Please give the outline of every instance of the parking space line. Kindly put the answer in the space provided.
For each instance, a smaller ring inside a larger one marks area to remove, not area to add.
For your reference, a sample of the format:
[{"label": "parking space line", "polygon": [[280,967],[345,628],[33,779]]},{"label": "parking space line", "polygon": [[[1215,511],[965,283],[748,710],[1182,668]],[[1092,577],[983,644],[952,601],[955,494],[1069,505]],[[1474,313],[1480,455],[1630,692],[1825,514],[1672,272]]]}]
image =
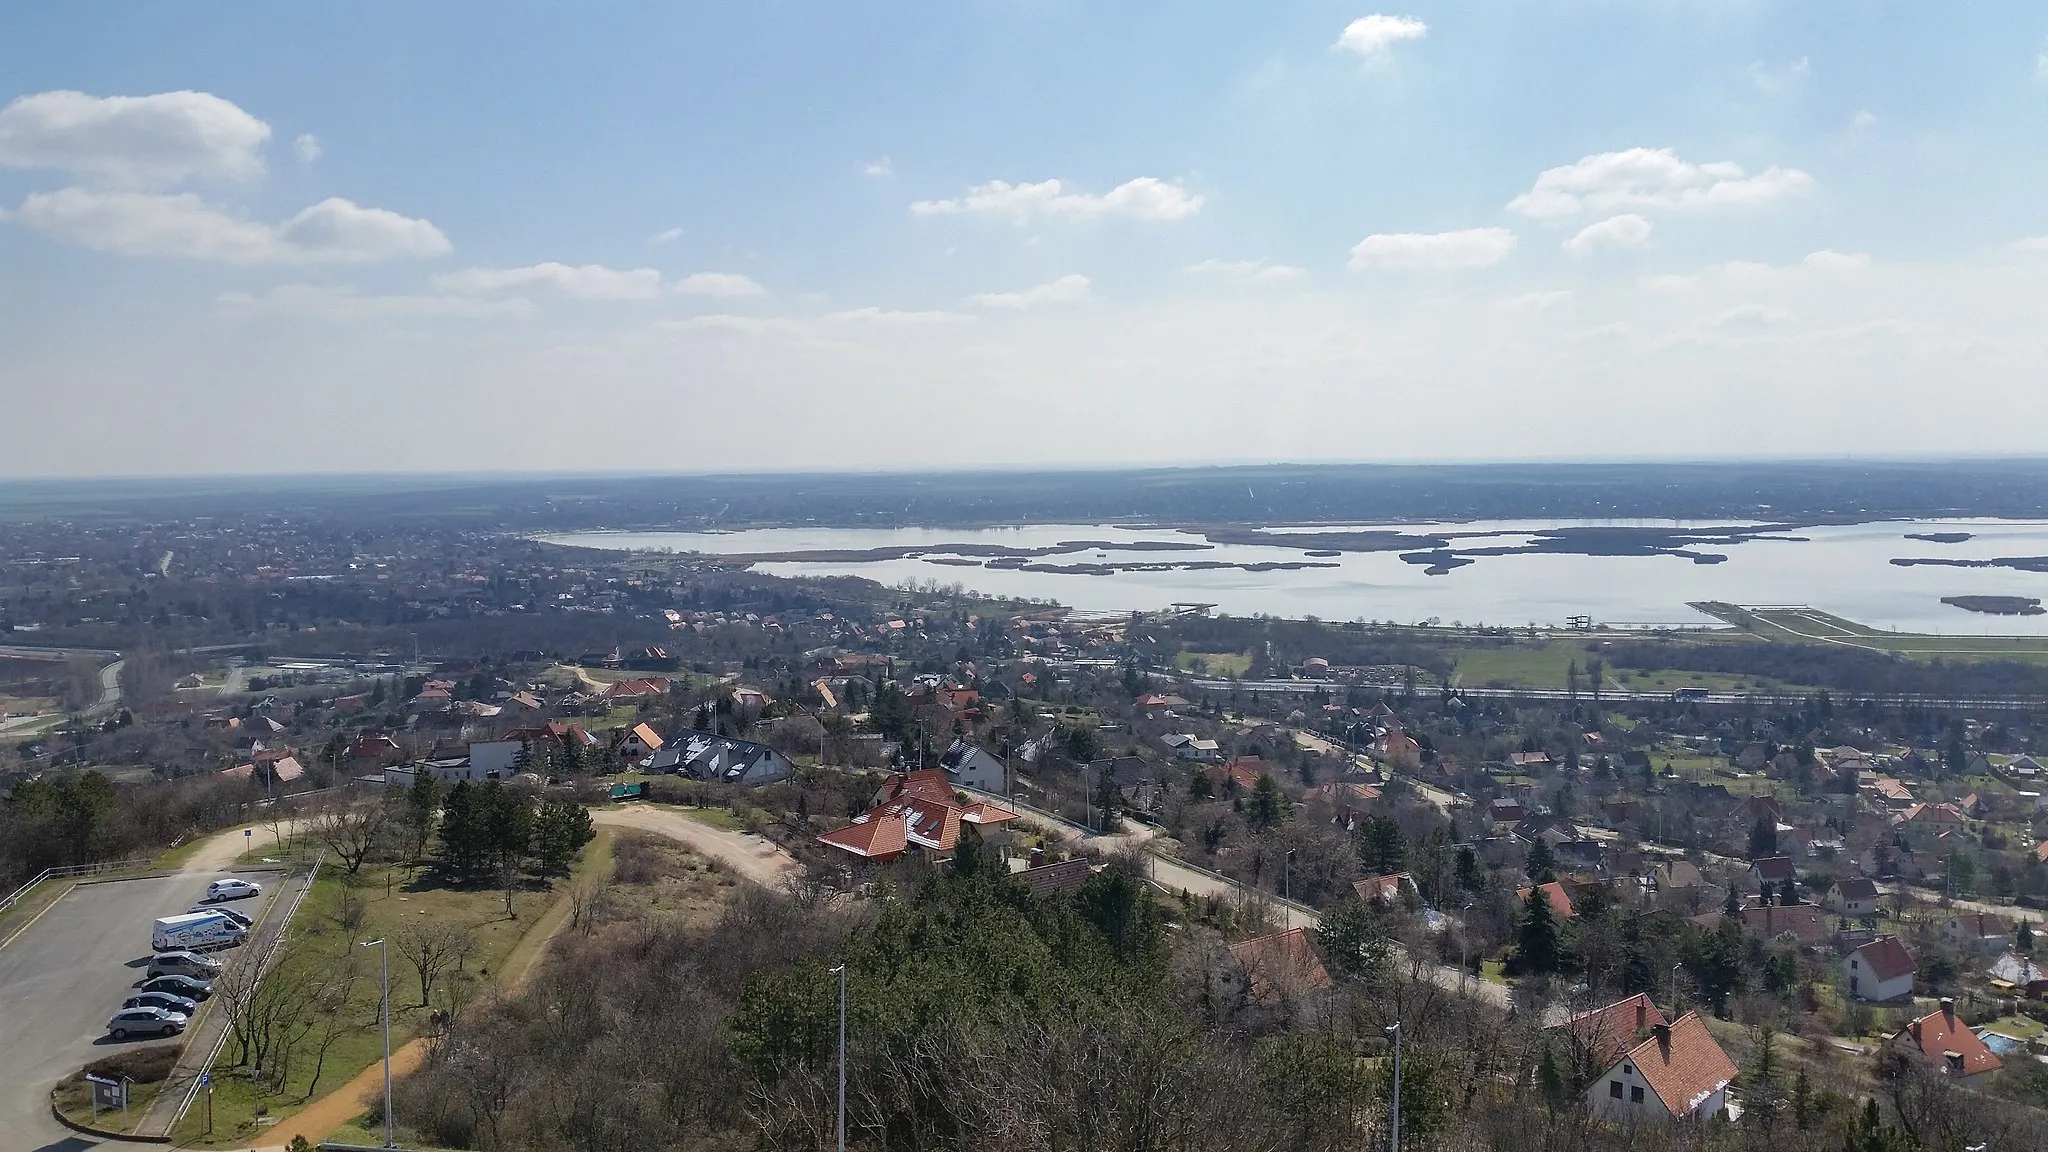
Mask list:
[{"label": "parking space line", "polygon": [[73,883],[48,904],[12,933],[4,940],[0,940],[0,950],[11,944],[31,927],[44,915],[59,904],[75,890],[77,884]]}]

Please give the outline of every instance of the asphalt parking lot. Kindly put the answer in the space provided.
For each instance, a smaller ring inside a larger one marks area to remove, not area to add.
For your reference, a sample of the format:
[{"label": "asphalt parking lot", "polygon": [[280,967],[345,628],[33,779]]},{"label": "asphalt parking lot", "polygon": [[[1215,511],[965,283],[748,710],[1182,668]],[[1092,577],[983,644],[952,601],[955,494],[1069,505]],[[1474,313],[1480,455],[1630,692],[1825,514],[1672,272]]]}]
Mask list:
[{"label": "asphalt parking lot", "polygon": [[[7,1139],[29,1137],[21,1147],[62,1147],[37,1137],[55,1128],[49,1114],[48,1091],[58,1080],[98,1057],[130,1047],[162,1042],[155,1039],[115,1042],[105,1034],[106,1021],[142,979],[150,956],[150,921],[197,905],[215,874],[183,875],[81,884],[45,910],[0,951],[0,1129]],[[229,905],[254,917],[276,897],[278,874],[267,872],[240,872],[265,884],[263,896]]]}]

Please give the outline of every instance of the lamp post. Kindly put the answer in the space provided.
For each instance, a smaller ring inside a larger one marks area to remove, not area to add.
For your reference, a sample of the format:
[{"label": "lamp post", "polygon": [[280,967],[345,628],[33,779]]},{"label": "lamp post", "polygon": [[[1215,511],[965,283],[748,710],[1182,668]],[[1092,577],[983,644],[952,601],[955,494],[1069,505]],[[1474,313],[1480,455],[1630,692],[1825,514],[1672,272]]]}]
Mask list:
[{"label": "lamp post", "polygon": [[1674,1018],[1678,1015],[1679,1004],[1678,997],[1678,976],[1683,967],[1682,963],[1674,965],[1671,971],[1671,996],[1672,1014]]},{"label": "lamp post", "polygon": [[845,1151],[846,1050],[845,1044],[847,1000],[847,966],[843,963],[830,971],[838,973],[840,989],[837,1088],[837,1152]]},{"label": "lamp post", "polygon": [[1468,969],[1467,942],[1467,924],[1472,901],[1468,899],[1463,904],[1460,911],[1459,925],[1460,958],[1459,979],[1459,996],[1464,995]]},{"label": "lamp post", "polygon": [[376,946],[380,947],[380,982],[381,988],[380,1011],[384,1049],[383,1062],[385,1149],[396,1148],[394,1139],[393,1106],[391,1092],[391,1057],[389,1007],[388,944],[384,938],[362,943],[363,947]]},{"label": "lamp post", "polygon": [[1283,902],[1291,902],[1291,861],[1295,853],[1295,849],[1288,849],[1285,854],[1283,861]]},{"label": "lamp post", "polygon": [[1394,1072],[1392,1106],[1390,1130],[1390,1152],[1400,1152],[1400,1102],[1401,1080],[1401,1026],[1398,1020],[1394,1025],[1386,1027],[1383,1031],[1393,1037],[1394,1045]]}]

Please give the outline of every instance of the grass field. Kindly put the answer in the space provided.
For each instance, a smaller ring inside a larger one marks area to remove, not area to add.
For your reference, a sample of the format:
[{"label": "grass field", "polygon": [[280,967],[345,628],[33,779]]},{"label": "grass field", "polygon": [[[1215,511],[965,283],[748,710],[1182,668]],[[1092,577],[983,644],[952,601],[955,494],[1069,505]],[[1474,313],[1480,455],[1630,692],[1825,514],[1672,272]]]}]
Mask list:
[{"label": "grass field", "polygon": [[[1493,686],[1566,690],[1569,666],[1576,661],[1581,670],[1579,690],[1590,702],[1592,685],[1584,670],[1596,654],[1588,651],[1583,640],[1554,638],[1498,646],[1459,648],[1447,651],[1457,659],[1453,675],[1463,685],[1479,687]],[[1665,694],[1680,687],[1704,687],[1716,692],[1732,692],[1753,689],[1771,691],[1781,687],[1770,680],[1726,674],[1667,670],[1637,670],[1608,667],[1602,692],[1634,692]]]},{"label": "grass field", "polygon": [[1798,606],[1747,607],[1723,603],[1701,603],[1695,607],[1765,639],[1801,643],[1830,643],[1877,652],[1923,657],[2008,659],[2048,663],[2048,639],[2037,637],[1945,636],[1884,631],[1812,607]]},{"label": "grass field", "polygon": [[[546,933],[543,919],[563,892],[563,880],[546,889],[533,884],[514,892],[512,917],[507,918],[501,889],[446,887],[410,865],[366,865],[352,878],[337,867],[324,870],[295,920],[280,971],[303,971],[312,985],[342,985],[347,991],[333,1011],[315,1013],[314,1035],[324,1033],[331,1020],[338,1029],[316,1080],[312,1043],[302,1041],[302,1053],[292,1061],[282,1084],[252,1085],[246,1069],[229,1066],[239,1055],[231,1040],[214,1072],[212,1136],[205,1135],[201,1108],[194,1108],[172,1133],[177,1142],[204,1147],[245,1145],[269,1127],[272,1118],[285,1116],[344,1083],[382,1057],[382,1037],[378,1025],[378,954],[351,944],[385,937],[395,941],[390,954],[392,1044],[398,1047],[426,1030],[431,1009],[457,1009],[487,991],[490,985],[539,954],[538,939],[521,948],[529,933]],[[418,976],[397,945],[409,923],[455,924],[468,929],[474,946],[458,967],[436,979],[431,1006],[423,1005]],[[587,848],[575,871],[577,878],[610,865],[603,839]],[[344,925],[356,914],[362,918],[352,929]]]},{"label": "grass field", "polygon": [[1213,653],[1181,652],[1176,655],[1176,666],[1184,671],[1197,672],[1196,663],[1200,662],[1202,674],[1227,677],[1242,677],[1249,669],[1252,659],[1248,653]]}]

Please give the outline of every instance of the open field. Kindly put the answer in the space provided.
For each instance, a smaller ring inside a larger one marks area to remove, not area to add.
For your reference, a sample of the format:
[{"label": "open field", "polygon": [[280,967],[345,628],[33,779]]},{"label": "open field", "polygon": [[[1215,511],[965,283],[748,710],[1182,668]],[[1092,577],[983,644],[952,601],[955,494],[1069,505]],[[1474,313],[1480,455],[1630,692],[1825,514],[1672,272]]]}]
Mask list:
[{"label": "open field", "polygon": [[[1452,676],[1462,685],[1478,687],[1491,686],[1566,690],[1569,666],[1576,661],[1581,671],[1579,690],[1590,701],[1591,681],[1585,674],[1589,661],[1597,658],[1582,639],[1550,638],[1504,645],[1448,649],[1457,662]],[[1607,668],[1602,691],[1628,691],[1666,694],[1680,687],[1703,687],[1715,692],[1778,691],[1787,687],[1769,679],[1708,672]]]},{"label": "open field", "polygon": [[1242,677],[1250,667],[1251,657],[1248,653],[1180,652],[1175,657],[1176,666],[1183,671],[1196,671],[1198,661],[1202,671],[1209,675],[1232,677]]},{"label": "open field", "polygon": [[1950,659],[2005,659],[2048,663],[2048,639],[2038,637],[1950,636],[1892,632],[1876,629],[1812,607],[1786,605],[1746,606],[1704,601],[1695,607],[1763,638],[1777,641],[1836,644],[1875,652]]}]

